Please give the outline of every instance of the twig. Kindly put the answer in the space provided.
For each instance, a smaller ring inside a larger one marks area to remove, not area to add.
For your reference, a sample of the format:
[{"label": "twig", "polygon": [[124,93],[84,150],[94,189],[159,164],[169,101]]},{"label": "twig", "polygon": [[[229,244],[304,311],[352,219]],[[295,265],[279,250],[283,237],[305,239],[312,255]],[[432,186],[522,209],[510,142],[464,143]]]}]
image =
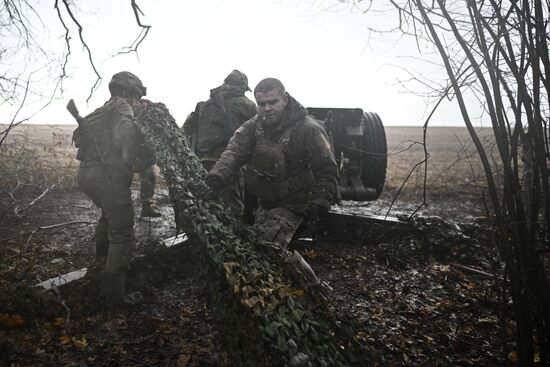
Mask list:
[{"label": "twig", "polygon": [[438,101],[427,118],[423,126],[423,142],[418,144],[423,145],[424,155],[424,159],[416,164],[410,171],[404,181],[399,188],[390,205],[386,213],[385,218],[387,218],[396,200],[404,186],[415,170],[423,164],[424,164],[425,168],[424,172],[423,195],[423,201],[413,212],[408,218],[412,218],[420,209],[426,205],[426,191],[427,169],[427,165],[429,157],[429,154],[426,147],[426,136],[428,124],[431,118],[436,111],[440,104],[443,100],[448,94],[450,90],[451,86],[448,86],[444,93],[440,97]]},{"label": "twig", "polygon": [[0,135],[3,135],[0,140],[0,146],[3,146],[2,145],[6,139],[10,131],[20,123],[15,122],[17,116],[25,104],[29,89],[30,80],[33,74],[34,73],[30,73],[27,80],[24,94],[21,103],[8,126]]},{"label": "twig", "polygon": [[487,277],[492,279],[496,277],[492,274],[490,274],[481,270],[454,263],[451,263],[451,266],[456,268],[460,270],[468,272]]},{"label": "twig", "polygon": [[63,306],[66,312],[65,323],[67,326],[70,322],[71,310],[67,305],[66,301],[65,300],[62,296],[57,287],[53,287],[50,289],[52,289],[56,296],[56,301],[62,306]]},{"label": "twig", "polygon": [[20,216],[20,213],[25,211],[35,204],[40,200],[50,191],[56,187],[59,183],[63,181],[63,178],[60,178],[58,182],[53,184],[50,186],[45,188],[42,193],[32,200],[28,205],[21,209],[20,209],[16,206],[15,210],[14,208],[14,213],[16,216]]},{"label": "twig", "polygon": [[24,235],[29,234],[33,235],[37,232],[41,230],[45,230],[57,228],[65,226],[81,224],[92,225],[98,223],[94,221],[70,221],[68,222],[61,223],[45,226],[40,226],[31,231],[29,231],[18,234],[8,237],[0,239],[0,242],[7,241]]},{"label": "twig", "polygon": [[70,7],[70,2],[66,0],[62,0],[65,7],[67,13],[71,19],[73,23],[77,26],[79,38],[81,43],[83,47],[87,52],[89,62],[97,78],[94,84],[90,89],[90,93],[86,101],[88,102],[99,85],[102,79],[102,78],[93,61],[92,52],[88,46],[87,42],[84,40],[83,33],[83,28],[79,21],[78,21]]}]

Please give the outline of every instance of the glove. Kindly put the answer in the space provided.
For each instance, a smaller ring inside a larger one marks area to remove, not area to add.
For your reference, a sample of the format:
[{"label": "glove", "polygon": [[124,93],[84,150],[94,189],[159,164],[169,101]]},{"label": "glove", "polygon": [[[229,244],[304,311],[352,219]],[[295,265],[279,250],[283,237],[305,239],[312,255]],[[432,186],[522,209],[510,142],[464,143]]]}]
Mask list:
[{"label": "glove", "polygon": [[322,217],[327,213],[328,209],[322,205],[315,203],[311,203],[306,209],[304,214],[305,214],[306,223],[307,223],[311,225],[317,225]]},{"label": "glove", "polygon": [[215,198],[224,186],[222,180],[215,176],[207,177],[205,182],[201,183],[199,187],[197,188],[196,195],[200,198],[204,200],[211,200]]}]

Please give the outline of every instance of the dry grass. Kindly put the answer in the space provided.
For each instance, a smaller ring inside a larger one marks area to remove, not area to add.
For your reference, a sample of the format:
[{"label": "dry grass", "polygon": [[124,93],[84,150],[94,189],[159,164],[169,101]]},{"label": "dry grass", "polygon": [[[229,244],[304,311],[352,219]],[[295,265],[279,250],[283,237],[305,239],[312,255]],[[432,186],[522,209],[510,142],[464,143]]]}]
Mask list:
[{"label": "dry grass", "polygon": [[[0,198],[4,205],[8,199],[4,192],[12,190],[18,184],[24,188],[20,193],[34,190],[35,195],[46,187],[55,183],[60,188],[70,189],[76,186],[75,178],[79,162],[75,158],[76,150],[70,142],[74,125],[28,125],[18,127],[12,134],[5,145],[1,148],[0,171],[5,172],[0,182],[0,190],[4,191]],[[426,188],[432,202],[450,199],[460,200],[461,195],[478,196],[485,185],[484,174],[477,154],[466,129],[459,127],[430,127],[427,134],[427,147],[429,155]],[[390,199],[411,173],[399,197],[400,201],[417,204],[421,197],[424,175],[424,166],[419,166],[416,170],[412,169],[424,159],[421,127],[386,127],[389,157],[388,161],[387,178],[381,205]],[[481,129],[479,133],[486,146],[491,146],[492,129]]]},{"label": "dry grass", "polygon": [[18,218],[22,218],[28,210],[41,200],[50,192],[57,189],[69,189],[75,186],[76,169],[78,165],[74,157],[74,150],[71,146],[71,131],[64,127],[50,126],[20,126],[13,130],[0,147],[0,171],[2,175],[0,179],[0,226],[13,215]]},{"label": "dry grass", "polygon": [[[481,190],[485,186],[483,169],[474,146],[466,129],[461,127],[430,127],[427,132],[426,147],[429,155],[427,177],[426,183],[428,190],[463,191]],[[385,189],[392,191],[399,187],[416,165],[424,159],[424,147],[419,143],[422,143],[422,127],[387,127],[386,131],[389,151],[387,177]],[[419,166],[413,173],[405,186],[405,191],[417,192],[422,186],[424,178],[424,166]],[[486,146],[492,146],[492,129],[480,129],[478,133]]]},{"label": "dry grass", "polygon": [[10,187],[18,184],[23,185],[33,185],[58,183],[58,187],[68,188],[75,185],[74,177],[79,163],[75,158],[75,150],[71,143],[73,126],[53,125],[23,125],[12,131],[0,149],[0,171],[7,173],[3,176],[0,185],[4,187]]}]

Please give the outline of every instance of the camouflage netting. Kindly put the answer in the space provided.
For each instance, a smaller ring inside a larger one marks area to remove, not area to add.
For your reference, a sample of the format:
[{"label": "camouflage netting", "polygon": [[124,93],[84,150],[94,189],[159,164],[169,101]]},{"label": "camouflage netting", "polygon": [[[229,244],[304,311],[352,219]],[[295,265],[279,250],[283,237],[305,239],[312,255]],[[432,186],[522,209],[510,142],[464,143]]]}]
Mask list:
[{"label": "camouflage netting", "polygon": [[299,270],[288,261],[288,254],[269,244],[257,244],[252,233],[243,230],[237,236],[233,229],[230,211],[217,201],[205,202],[192,195],[204,181],[205,172],[168,110],[162,103],[150,103],[148,107],[140,116],[138,123],[154,153],[169,188],[170,197],[174,208],[177,228],[188,234],[206,274],[207,291],[211,299],[211,307],[218,320],[227,349],[235,365],[304,366],[377,365],[381,362],[377,353],[358,339],[337,321],[318,293],[306,286],[307,282]]}]

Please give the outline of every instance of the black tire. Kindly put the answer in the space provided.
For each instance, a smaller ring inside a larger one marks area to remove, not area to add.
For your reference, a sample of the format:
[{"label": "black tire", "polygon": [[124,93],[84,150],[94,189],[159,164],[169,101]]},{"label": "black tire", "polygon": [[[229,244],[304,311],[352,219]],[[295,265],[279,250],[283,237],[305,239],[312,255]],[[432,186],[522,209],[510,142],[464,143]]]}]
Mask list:
[{"label": "black tire", "polygon": [[371,112],[364,112],[361,123],[363,130],[363,153],[361,155],[361,180],[365,186],[376,189],[378,199],[383,189],[385,182],[387,166],[387,142],[384,127],[378,114]]}]

